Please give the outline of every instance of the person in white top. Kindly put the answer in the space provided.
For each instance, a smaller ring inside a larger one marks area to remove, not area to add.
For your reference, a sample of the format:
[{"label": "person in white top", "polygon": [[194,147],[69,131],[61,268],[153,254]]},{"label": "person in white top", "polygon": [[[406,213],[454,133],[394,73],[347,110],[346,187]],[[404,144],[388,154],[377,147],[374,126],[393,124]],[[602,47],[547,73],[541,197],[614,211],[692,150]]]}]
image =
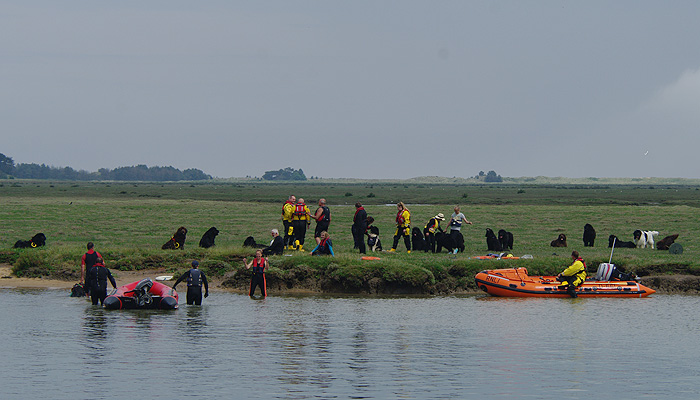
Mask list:
[{"label": "person in white top", "polygon": [[461,235],[461,228],[462,224],[467,224],[471,225],[472,224],[460,210],[460,206],[455,206],[454,211],[448,224],[450,231],[450,235],[453,239],[457,240],[456,236]]}]

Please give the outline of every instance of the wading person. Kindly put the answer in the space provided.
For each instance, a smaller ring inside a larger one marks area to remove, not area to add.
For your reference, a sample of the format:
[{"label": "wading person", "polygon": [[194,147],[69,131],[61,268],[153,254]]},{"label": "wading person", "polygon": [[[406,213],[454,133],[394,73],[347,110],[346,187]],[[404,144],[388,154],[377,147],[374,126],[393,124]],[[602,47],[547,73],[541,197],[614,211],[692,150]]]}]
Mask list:
[{"label": "wading person", "polygon": [[100,253],[94,250],[94,246],[93,242],[87,242],[87,251],[81,258],[81,273],[80,282],[81,284],[86,283],[84,284],[86,295],[89,295],[89,286],[86,281],[86,275],[89,270],[94,266],[97,259],[102,257]]},{"label": "wading person", "polygon": [[283,239],[281,238],[277,229],[272,229],[271,232],[272,239],[269,246],[262,249],[263,252],[263,256],[276,255],[283,255],[284,246]]},{"label": "wading person", "polygon": [[187,290],[186,299],[188,305],[202,305],[202,284],[205,289],[204,298],[208,298],[208,282],[204,273],[198,268],[199,264],[195,259],[191,264],[192,268],[183,274],[175,283],[172,288],[176,291],[176,286],[182,281],[187,280]]},{"label": "wading person", "polygon": [[266,290],[265,271],[267,267],[268,263],[266,259],[262,256],[262,250],[258,249],[260,250],[256,250],[255,257],[249,264],[246,258],[242,258],[246,269],[252,268],[253,276],[252,274],[249,296],[253,297],[257,286],[260,287],[262,296],[266,298]]},{"label": "wading person", "polygon": [[571,256],[573,263],[561,273],[557,275],[556,280],[566,284],[559,287],[560,291],[566,289],[568,294],[573,298],[577,298],[576,288],[585,282],[586,276],[586,268],[584,260],[580,257],[578,252],[573,250]]},{"label": "wading person", "polygon": [[103,305],[104,300],[107,296],[107,280],[109,280],[112,286],[116,289],[116,282],[109,269],[105,267],[102,257],[97,257],[94,264],[87,274],[86,280],[90,289],[90,294],[93,306],[98,304]]},{"label": "wading person", "polygon": [[296,198],[294,195],[290,195],[287,201],[284,203],[282,211],[282,218],[284,230],[284,236],[283,241],[284,245],[291,249],[293,248],[294,238],[292,224],[294,211],[296,203]]},{"label": "wading person", "polygon": [[326,204],[326,200],[322,198],[318,203],[319,208],[316,211],[313,217],[316,221],[316,226],[314,235],[317,245],[322,241],[320,236],[323,231],[327,232],[328,231],[331,219],[331,215],[329,207]]},{"label": "wading person", "polygon": [[303,248],[307,227],[310,223],[311,215],[309,209],[305,204],[304,199],[300,198],[295,206],[292,223],[294,235],[294,244],[297,250],[304,251]]},{"label": "wading person", "polygon": [[323,231],[320,236],[321,240],[319,244],[312,250],[311,254],[312,256],[323,255],[327,255],[334,256],[334,254],[332,246],[332,242],[329,235],[327,231]]},{"label": "wading person", "polygon": [[440,226],[440,222],[445,220],[443,213],[438,213],[436,216],[430,219],[424,228],[424,234],[426,243],[425,252],[432,251],[430,252],[435,253],[436,247],[436,243],[435,236],[436,232],[444,232]]},{"label": "wading person", "polygon": [[364,236],[367,230],[367,214],[364,208],[360,202],[355,203],[356,211],[353,220],[353,224],[351,229],[354,241],[354,248],[359,249],[360,254],[366,254],[366,249],[364,240]]},{"label": "wading person", "polygon": [[407,254],[411,252],[411,244],[410,213],[402,201],[397,204],[397,210],[396,223],[397,229],[393,239],[393,245],[389,252],[395,252],[398,245],[399,239],[403,236],[405,245],[407,250]]}]

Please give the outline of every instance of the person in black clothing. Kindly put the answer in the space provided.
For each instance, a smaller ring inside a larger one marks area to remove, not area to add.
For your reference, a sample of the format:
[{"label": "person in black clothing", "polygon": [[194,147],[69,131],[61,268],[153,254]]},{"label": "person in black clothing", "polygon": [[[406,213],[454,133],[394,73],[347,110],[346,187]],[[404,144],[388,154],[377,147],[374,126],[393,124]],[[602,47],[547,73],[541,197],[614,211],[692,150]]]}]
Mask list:
[{"label": "person in black clothing", "polygon": [[115,290],[116,288],[116,282],[110,271],[104,265],[102,257],[97,257],[93,266],[88,272],[87,275],[86,280],[90,289],[90,294],[93,306],[99,303],[103,306],[104,300],[107,296],[107,280],[109,280]]},{"label": "person in black clothing", "polygon": [[330,224],[331,218],[330,208],[326,204],[326,200],[322,198],[318,203],[319,208],[316,211],[313,217],[316,221],[316,227],[314,235],[317,245],[321,242],[321,233],[325,231],[327,232]]},{"label": "person in black clothing", "polygon": [[364,208],[360,202],[357,202],[355,205],[356,209],[351,230],[353,235],[354,243],[354,248],[359,249],[360,254],[366,254],[366,248],[364,240],[364,237],[367,230],[367,214]]},{"label": "person in black clothing", "polygon": [[271,234],[273,238],[269,246],[262,249],[264,256],[275,255],[282,255],[285,246],[283,238],[279,234],[278,229],[272,229]]},{"label": "person in black clothing", "polygon": [[87,274],[94,265],[98,257],[102,257],[100,253],[94,250],[94,244],[91,242],[87,242],[87,251],[81,258],[81,271],[80,284],[85,283],[84,287],[86,296],[90,295],[89,294],[89,285],[86,280]]},{"label": "person in black clothing", "polygon": [[202,301],[202,285],[204,285],[205,291],[204,298],[208,298],[208,283],[205,275],[202,271],[198,269],[199,262],[195,260],[191,263],[192,268],[183,274],[175,283],[172,288],[176,291],[176,287],[181,281],[187,280],[187,292],[186,299],[188,305],[201,305]]}]

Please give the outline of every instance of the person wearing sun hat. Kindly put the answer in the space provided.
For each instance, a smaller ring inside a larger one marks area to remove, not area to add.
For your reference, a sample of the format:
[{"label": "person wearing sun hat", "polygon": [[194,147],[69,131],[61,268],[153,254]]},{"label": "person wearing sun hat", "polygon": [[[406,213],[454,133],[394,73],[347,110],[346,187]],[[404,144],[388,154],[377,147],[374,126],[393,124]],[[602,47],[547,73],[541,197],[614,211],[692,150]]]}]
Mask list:
[{"label": "person wearing sun hat", "polygon": [[426,243],[425,252],[432,251],[430,252],[435,253],[436,246],[436,242],[435,237],[436,232],[443,232],[443,230],[440,226],[440,222],[445,220],[444,213],[438,213],[435,217],[431,218],[425,226],[423,233],[424,233]]}]

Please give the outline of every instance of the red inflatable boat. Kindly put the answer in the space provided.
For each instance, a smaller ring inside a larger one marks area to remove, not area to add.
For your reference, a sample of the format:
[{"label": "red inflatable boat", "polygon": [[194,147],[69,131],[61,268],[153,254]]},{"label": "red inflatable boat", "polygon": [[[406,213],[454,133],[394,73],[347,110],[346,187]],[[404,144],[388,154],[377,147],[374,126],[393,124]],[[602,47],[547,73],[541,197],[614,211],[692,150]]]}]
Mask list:
[{"label": "red inflatable boat", "polygon": [[157,309],[170,310],[178,308],[178,293],[170,287],[159,282],[153,282],[149,277],[148,278],[119,287],[104,300],[104,307],[108,309]]}]

